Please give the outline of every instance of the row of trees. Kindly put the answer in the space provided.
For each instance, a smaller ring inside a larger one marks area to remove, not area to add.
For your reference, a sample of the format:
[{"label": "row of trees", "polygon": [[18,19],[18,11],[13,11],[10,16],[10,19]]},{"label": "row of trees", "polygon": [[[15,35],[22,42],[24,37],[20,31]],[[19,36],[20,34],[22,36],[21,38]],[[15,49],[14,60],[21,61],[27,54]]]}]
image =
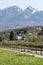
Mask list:
[{"label": "row of trees", "polygon": [[[11,31],[9,36],[9,40],[14,40],[14,33],[15,32]],[[2,40],[2,36],[0,36],[0,43]]]},{"label": "row of trees", "polygon": [[[21,33],[21,34],[24,34],[27,33],[26,35],[27,35],[27,39],[28,41],[40,41],[40,40],[43,41],[43,35],[39,35],[39,34],[37,34],[36,32],[35,33],[30,33],[29,35],[25,30],[20,30],[19,32],[16,33],[16,34],[12,30],[8,36],[9,40],[14,40],[14,39],[17,39],[15,38],[17,33],[18,34],[19,33],[20,34]],[[0,41],[2,41],[2,37],[0,37]],[[25,32],[23,33],[23,32]],[[20,32],[21,31],[21,32]],[[43,31],[42,31],[43,32]],[[22,33],[21,32],[22,32]]]},{"label": "row of trees", "polygon": [[6,40],[14,40],[15,39],[16,41],[16,35],[23,34],[27,33],[27,30],[23,28],[24,29],[19,29],[14,31],[14,30],[10,32],[6,32],[6,31],[2,33],[2,36],[0,33],[1,37],[0,35],[0,41],[8,39]]}]

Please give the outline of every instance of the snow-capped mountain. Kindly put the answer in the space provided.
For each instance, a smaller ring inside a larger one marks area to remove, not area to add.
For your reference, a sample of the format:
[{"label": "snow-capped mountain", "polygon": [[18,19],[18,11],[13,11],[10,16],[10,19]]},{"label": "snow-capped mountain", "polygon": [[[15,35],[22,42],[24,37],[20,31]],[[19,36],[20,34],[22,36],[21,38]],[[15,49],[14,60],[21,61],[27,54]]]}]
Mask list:
[{"label": "snow-capped mountain", "polygon": [[30,6],[29,6],[24,10],[23,10],[16,6],[11,6],[13,7],[9,7],[1,10],[0,8],[0,30],[3,30],[11,28],[15,28],[20,27],[29,26],[32,25],[30,26],[35,25],[43,25],[43,11],[38,11],[37,9],[33,8]]}]

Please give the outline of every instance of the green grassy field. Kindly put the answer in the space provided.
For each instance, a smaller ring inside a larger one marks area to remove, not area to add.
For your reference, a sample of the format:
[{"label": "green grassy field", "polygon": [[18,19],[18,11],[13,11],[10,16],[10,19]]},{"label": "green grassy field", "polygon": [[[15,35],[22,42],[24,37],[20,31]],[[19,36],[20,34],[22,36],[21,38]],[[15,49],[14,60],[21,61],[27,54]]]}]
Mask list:
[{"label": "green grassy field", "polygon": [[11,51],[3,50],[0,49],[0,65],[43,65],[43,59],[41,58],[37,58],[33,56],[25,55],[27,54],[22,54],[19,52],[15,52]]}]

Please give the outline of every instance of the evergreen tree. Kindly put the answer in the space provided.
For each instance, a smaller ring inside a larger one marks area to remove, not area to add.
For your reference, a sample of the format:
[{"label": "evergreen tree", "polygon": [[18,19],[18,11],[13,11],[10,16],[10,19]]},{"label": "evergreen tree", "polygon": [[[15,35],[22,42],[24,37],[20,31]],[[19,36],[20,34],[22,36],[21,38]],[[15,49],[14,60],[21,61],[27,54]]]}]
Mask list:
[{"label": "evergreen tree", "polygon": [[2,38],[0,36],[0,42],[2,42]]},{"label": "evergreen tree", "polygon": [[9,39],[11,40],[14,40],[14,34],[12,30],[10,33]]}]

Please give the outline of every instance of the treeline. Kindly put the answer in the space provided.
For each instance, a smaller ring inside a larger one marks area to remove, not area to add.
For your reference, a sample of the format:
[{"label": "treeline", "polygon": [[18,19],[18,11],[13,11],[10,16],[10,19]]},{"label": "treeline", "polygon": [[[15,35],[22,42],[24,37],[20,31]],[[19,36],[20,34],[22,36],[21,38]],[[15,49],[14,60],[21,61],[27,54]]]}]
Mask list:
[{"label": "treeline", "polygon": [[[32,40],[32,41],[35,41],[35,40],[42,39],[43,40],[43,26],[31,26],[31,27],[24,27],[24,28],[12,29],[12,30],[7,30],[2,32],[0,32],[0,41],[2,41],[2,40],[16,40],[16,35],[20,35],[21,34],[21,36],[27,36],[28,41],[30,39],[30,41]],[[35,38],[35,35],[37,37],[37,39]],[[30,34],[31,33],[31,34]],[[35,34],[34,33],[35,33]],[[37,34],[37,35],[36,35]],[[41,35],[41,36],[40,35]],[[39,38],[40,37],[40,38]]]}]

